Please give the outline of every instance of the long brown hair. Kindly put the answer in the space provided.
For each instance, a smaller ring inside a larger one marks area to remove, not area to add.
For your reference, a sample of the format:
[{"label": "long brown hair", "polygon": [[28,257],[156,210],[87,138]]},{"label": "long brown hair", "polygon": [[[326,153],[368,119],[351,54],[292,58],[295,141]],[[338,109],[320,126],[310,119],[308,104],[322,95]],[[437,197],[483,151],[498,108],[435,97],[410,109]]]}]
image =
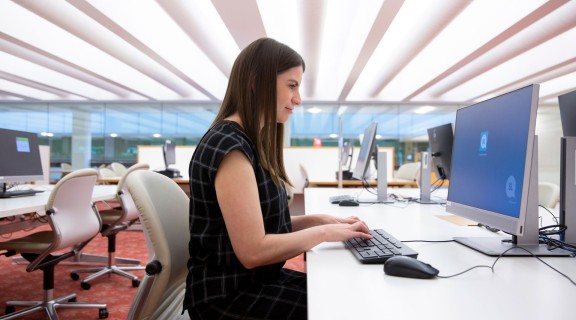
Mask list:
[{"label": "long brown hair", "polygon": [[268,171],[272,179],[276,184],[280,185],[282,181],[291,184],[284,167],[283,154],[284,124],[277,122],[277,96],[276,87],[278,74],[291,68],[301,66],[305,71],[305,63],[301,56],[288,46],[270,38],[262,38],[253,42],[241,51],[234,63],[229,80],[227,90],[218,114],[215,119],[213,124],[238,112],[245,133],[252,141],[256,147],[260,161],[264,169]]}]

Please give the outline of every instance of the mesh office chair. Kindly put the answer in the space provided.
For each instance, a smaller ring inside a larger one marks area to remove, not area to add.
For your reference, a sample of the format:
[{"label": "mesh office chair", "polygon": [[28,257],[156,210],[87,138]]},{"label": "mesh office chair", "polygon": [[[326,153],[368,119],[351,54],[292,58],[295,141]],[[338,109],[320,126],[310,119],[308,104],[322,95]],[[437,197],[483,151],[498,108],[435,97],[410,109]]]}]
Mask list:
[{"label": "mesh office chair", "polygon": [[173,180],[153,171],[139,171],[128,177],[128,189],[140,214],[142,223],[149,240],[148,244],[152,247],[150,251],[155,252],[152,260],[146,267],[146,273],[130,308],[128,319],[189,319],[188,314],[181,315],[182,306],[186,284],[189,237],[189,198],[181,188]]},{"label": "mesh office chair", "polygon": [[[92,169],[83,169],[71,172],[61,179],[52,190],[46,205],[46,219],[52,230],[39,231],[23,237],[0,242],[0,250],[6,250],[10,254],[20,253],[29,263],[26,270],[30,272],[42,269],[43,275],[44,297],[42,301],[6,301],[6,316],[0,319],[12,319],[27,315],[45,309],[50,319],[58,319],[55,308],[99,308],[99,318],[108,318],[106,304],[76,303],[76,294],[71,294],[57,298],[53,298],[55,264],[74,255],[80,250],[95,236],[99,233],[101,226],[101,221],[92,203],[92,195],[97,177],[97,171]],[[24,309],[16,312],[17,307],[28,306]]]},{"label": "mesh office chair", "polygon": [[144,266],[116,266],[118,262],[124,263],[139,264],[139,260],[134,260],[123,258],[115,258],[116,236],[118,233],[127,229],[133,224],[139,220],[139,213],[133,202],[129,192],[126,188],[126,182],[128,177],[134,172],[144,170],[149,170],[149,164],[135,164],[128,169],[120,179],[117,185],[117,201],[121,207],[101,211],[100,215],[103,224],[102,235],[108,238],[108,259],[107,266],[103,267],[82,269],[72,271],[70,275],[73,280],[79,280],[79,273],[94,273],[81,280],[81,287],[86,290],[91,288],[90,281],[105,275],[116,274],[132,280],[132,286],[137,287],[140,282],[138,277],[126,271],[143,270]]}]

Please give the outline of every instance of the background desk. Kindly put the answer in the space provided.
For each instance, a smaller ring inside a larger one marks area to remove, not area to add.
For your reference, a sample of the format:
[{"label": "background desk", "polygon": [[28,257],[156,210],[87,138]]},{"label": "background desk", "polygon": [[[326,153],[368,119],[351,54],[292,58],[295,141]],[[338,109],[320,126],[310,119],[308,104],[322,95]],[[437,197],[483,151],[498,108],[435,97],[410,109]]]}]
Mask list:
[{"label": "background desk", "polygon": [[[416,187],[417,183],[414,181],[406,181],[392,180],[387,182],[387,186],[392,187]],[[338,187],[338,181],[334,180],[324,181],[318,180],[316,181],[310,181],[310,187]],[[363,181],[355,180],[342,180],[342,187],[361,187],[365,184]],[[371,186],[376,186],[378,181],[371,180],[366,182]]]},{"label": "background desk", "polygon": [[[46,191],[32,196],[9,198],[0,199],[0,218],[5,218],[13,216],[23,215],[33,213],[37,213],[41,215],[45,214],[45,209],[50,193],[52,186],[42,186],[36,188],[46,188]],[[95,202],[99,201],[114,200],[116,195],[116,186],[110,185],[99,185],[94,188],[92,200]],[[4,224],[0,224],[0,234],[20,230],[34,226],[31,220],[25,220],[23,221]]]},{"label": "background desk", "polygon": [[[535,258],[502,258],[496,263],[494,272],[487,268],[479,268],[453,278],[425,280],[385,276],[382,265],[361,265],[341,242],[320,244],[307,252],[308,296],[309,320],[324,319],[474,319],[573,319],[575,313],[570,309],[576,298],[576,286]],[[414,203],[404,207],[392,205],[362,205],[358,207],[340,207],[329,203],[328,197],[335,194],[354,193],[354,189],[308,188],[305,192],[305,214],[326,213],[344,217],[354,215],[367,222],[370,228],[383,228],[401,240],[448,240],[455,236],[497,236],[489,231],[478,227],[461,226],[437,217],[448,215],[441,205],[421,205]],[[420,253],[418,259],[429,263],[440,270],[440,275],[453,275],[475,265],[492,265],[495,259],[453,242],[447,243],[418,243],[406,243]],[[576,258],[543,258],[546,262],[576,280]],[[398,189],[398,194],[417,195],[416,189]]]}]

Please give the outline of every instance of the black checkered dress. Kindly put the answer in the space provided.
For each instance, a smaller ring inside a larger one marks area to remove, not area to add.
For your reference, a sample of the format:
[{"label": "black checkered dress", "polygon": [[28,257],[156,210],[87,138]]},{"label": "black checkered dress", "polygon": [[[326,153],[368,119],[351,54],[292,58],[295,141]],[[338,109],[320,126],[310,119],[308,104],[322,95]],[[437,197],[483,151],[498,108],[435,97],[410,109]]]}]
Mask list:
[{"label": "black checkered dress", "polygon": [[291,233],[291,225],[286,194],[283,188],[276,185],[260,164],[252,143],[235,122],[222,121],[209,130],[200,141],[192,157],[189,168],[190,182],[190,241],[189,246],[190,258],[188,264],[189,270],[184,308],[188,309],[191,319],[306,319],[307,311],[306,278],[305,274],[281,268],[284,263],[280,263],[251,269],[244,268],[234,253],[217,200],[214,184],[217,169],[225,155],[234,150],[241,150],[252,163],[257,182],[265,229],[266,233]]}]

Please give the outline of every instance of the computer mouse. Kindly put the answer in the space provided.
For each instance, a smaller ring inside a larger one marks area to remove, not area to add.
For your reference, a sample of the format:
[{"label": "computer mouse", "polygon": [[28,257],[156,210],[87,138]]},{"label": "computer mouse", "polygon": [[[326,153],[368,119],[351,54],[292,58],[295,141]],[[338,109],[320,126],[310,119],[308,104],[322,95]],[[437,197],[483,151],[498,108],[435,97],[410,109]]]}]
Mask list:
[{"label": "computer mouse", "polygon": [[385,274],[393,276],[403,277],[424,279],[428,279],[433,278],[438,275],[439,272],[440,271],[430,265],[415,258],[407,256],[395,256],[386,260],[384,264],[384,270]]},{"label": "computer mouse", "polygon": [[359,203],[353,200],[343,200],[339,202],[339,206],[359,206]]}]

